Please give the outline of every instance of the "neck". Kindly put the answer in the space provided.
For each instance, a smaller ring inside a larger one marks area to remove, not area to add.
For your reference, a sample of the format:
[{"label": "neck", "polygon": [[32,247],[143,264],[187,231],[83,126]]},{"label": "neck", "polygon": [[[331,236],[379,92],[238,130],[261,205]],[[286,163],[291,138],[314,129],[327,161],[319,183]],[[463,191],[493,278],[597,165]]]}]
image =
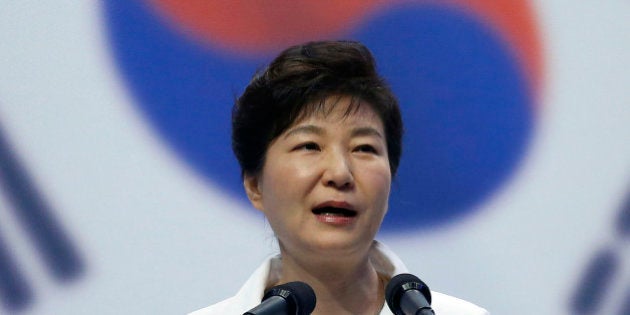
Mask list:
[{"label": "neck", "polygon": [[384,283],[379,277],[369,257],[369,249],[364,253],[357,255],[341,255],[337,257],[321,259],[313,259],[307,258],[302,255],[292,255],[283,250],[281,245],[282,259],[282,269],[279,283],[284,283],[292,281],[304,281],[310,285],[316,293],[317,301],[316,308],[312,314],[378,314],[384,303]]}]

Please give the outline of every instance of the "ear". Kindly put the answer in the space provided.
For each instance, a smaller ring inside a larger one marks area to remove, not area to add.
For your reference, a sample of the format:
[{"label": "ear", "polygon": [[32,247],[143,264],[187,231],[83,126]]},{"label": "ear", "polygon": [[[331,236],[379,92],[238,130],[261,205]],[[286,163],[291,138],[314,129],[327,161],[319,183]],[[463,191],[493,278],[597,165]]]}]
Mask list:
[{"label": "ear", "polygon": [[257,209],[263,211],[262,196],[262,192],[260,186],[259,176],[255,175],[244,175],[243,180],[243,184],[248,198],[253,206]]}]

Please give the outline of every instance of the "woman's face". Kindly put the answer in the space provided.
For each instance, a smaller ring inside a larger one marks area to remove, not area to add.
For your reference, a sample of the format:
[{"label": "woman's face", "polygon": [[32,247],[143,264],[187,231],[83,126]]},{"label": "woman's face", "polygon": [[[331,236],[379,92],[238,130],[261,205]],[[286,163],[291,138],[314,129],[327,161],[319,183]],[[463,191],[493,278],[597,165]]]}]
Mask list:
[{"label": "woman's face", "polygon": [[261,174],[256,177],[246,177],[245,182],[246,191],[254,206],[264,212],[283,248],[296,253],[307,251],[312,252],[341,253],[368,248],[380,226],[387,209],[391,178],[384,127],[381,120],[368,104],[364,103],[356,109],[346,114],[351,98],[333,98],[324,106],[334,106],[331,111],[318,111],[293,124],[270,144]]}]

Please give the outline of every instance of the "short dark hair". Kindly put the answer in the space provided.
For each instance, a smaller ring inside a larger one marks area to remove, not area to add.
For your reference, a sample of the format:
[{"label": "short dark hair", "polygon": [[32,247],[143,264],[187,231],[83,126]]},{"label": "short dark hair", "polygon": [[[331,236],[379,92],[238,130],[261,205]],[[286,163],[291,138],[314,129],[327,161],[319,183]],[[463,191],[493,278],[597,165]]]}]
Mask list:
[{"label": "short dark hair", "polygon": [[382,120],[384,126],[391,173],[393,177],[398,167],[402,150],[403,125],[397,99],[383,78],[378,75],[374,59],[369,50],[359,42],[351,41],[318,41],[290,47],[278,55],[266,68],[255,75],[241,96],[236,100],[232,113],[232,148],[241,166],[242,176],[259,174],[264,164],[267,150],[271,142],[289,128],[296,120],[322,108],[325,100],[333,96],[348,96],[352,98],[351,107],[359,106],[361,101],[367,102]]}]

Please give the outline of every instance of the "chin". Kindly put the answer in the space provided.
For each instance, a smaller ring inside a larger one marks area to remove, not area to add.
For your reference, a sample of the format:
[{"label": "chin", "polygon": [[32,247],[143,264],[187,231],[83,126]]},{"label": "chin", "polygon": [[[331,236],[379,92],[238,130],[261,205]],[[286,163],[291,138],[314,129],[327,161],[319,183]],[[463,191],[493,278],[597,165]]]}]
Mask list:
[{"label": "chin", "polygon": [[315,240],[311,241],[310,247],[315,251],[326,253],[347,253],[354,252],[363,248],[368,248],[372,243],[373,239],[368,239],[358,238],[352,235],[339,235],[339,233],[329,233],[319,237]]}]

